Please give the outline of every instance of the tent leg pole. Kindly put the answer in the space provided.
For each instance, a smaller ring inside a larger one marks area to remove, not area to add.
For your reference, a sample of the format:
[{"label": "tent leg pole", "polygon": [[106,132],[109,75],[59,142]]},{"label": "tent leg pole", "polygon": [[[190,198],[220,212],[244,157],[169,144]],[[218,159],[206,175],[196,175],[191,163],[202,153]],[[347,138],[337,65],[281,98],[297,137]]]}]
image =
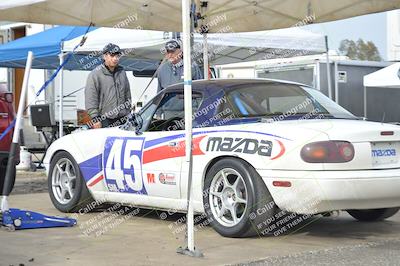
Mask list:
[{"label": "tent leg pole", "polygon": [[187,248],[178,248],[177,252],[181,254],[197,257],[203,256],[200,252],[195,250],[194,241],[194,215],[192,195],[191,190],[192,192],[192,85],[191,62],[191,37],[190,33],[191,29],[191,19],[190,15],[191,5],[191,0],[182,0],[182,6],[183,50],[184,58],[183,56],[184,64],[184,99],[185,121],[185,169],[187,169],[188,179],[187,186],[187,214],[186,218],[187,226]]},{"label": "tent leg pole", "polygon": [[28,53],[23,81],[22,87],[21,94],[18,107],[16,120],[14,129],[12,142],[8,160],[6,171],[5,180],[2,193],[1,212],[3,213],[9,210],[8,201],[9,192],[9,188],[11,185],[12,181],[16,174],[14,170],[15,166],[15,154],[16,156],[19,141],[20,131],[22,127],[23,118],[23,114],[25,107],[25,101],[27,93],[29,83],[29,79],[32,63],[33,58],[33,54],[30,50]]},{"label": "tent leg pole", "polygon": [[185,149],[188,178],[187,201],[188,199],[187,216],[187,248],[189,252],[194,252],[194,224],[192,200],[191,196],[192,174],[192,159],[192,122],[191,118],[192,114],[192,102],[191,57],[191,52],[190,31],[191,25],[190,10],[191,0],[182,0],[183,43],[184,51],[183,50],[184,58],[184,100],[185,116],[186,142]]},{"label": "tent leg pole", "polygon": [[[60,139],[63,135],[63,82],[63,70],[62,68],[60,72],[59,85],[59,137]],[[62,53],[59,55],[60,65],[62,65],[64,61],[64,53]]]},{"label": "tent leg pole", "polygon": [[203,44],[203,58],[204,66],[203,64],[204,72],[204,78],[205,80],[209,80],[210,78],[209,73],[209,69],[208,52],[208,46],[207,37],[207,33],[204,33],[203,36],[204,41]]}]

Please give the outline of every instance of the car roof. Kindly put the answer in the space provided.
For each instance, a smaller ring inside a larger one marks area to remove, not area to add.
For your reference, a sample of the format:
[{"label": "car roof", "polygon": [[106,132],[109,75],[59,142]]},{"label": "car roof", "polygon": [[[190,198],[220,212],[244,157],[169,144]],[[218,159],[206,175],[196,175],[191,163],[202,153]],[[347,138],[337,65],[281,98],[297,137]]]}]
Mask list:
[{"label": "car roof", "polygon": [[[274,84],[278,83],[283,84],[287,84],[310,87],[307,85],[295,82],[273,79],[250,78],[248,79],[221,79],[199,80],[193,80],[193,88],[197,90],[204,90],[205,88],[214,86],[221,87],[228,87],[244,85],[249,84]],[[183,82],[169,86],[165,89],[166,91],[175,90],[182,90]]]}]

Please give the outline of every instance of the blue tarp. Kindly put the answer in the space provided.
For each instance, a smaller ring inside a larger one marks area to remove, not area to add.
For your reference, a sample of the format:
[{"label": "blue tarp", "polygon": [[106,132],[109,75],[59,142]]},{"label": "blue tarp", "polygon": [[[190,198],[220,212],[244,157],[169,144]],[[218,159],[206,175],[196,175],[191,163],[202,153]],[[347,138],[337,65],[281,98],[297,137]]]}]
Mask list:
[{"label": "blue tarp", "polygon": [[[45,31],[18,39],[0,46],[0,67],[13,68],[25,68],[28,51],[32,51],[34,55],[34,59],[32,63],[32,68],[37,69],[56,69],[59,65],[59,56],[64,42],[84,35],[88,27],[70,26],[58,26]],[[65,65],[64,69],[71,70],[91,70],[102,62],[97,54],[95,58],[84,54],[74,54],[70,61]],[[123,57],[120,63],[125,69],[137,72],[148,71],[152,72],[157,68],[159,61],[155,60],[151,60]],[[94,26],[88,30],[90,31],[97,30]]]}]

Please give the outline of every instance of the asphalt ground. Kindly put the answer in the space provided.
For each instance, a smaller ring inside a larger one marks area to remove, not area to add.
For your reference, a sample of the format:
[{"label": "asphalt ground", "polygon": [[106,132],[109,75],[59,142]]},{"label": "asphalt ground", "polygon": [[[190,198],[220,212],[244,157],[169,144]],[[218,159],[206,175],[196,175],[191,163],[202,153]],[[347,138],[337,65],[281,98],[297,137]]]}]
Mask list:
[{"label": "asphalt ground", "polygon": [[[184,215],[176,214],[111,205],[107,206],[110,211],[99,210],[93,213],[69,215],[78,219],[78,225],[71,228],[60,228],[25,230],[11,232],[0,230],[0,265],[156,265],[324,265],[400,265],[400,213],[383,222],[364,223],[358,222],[344,212],[334,217],[316,217],[300,230],[276,237],[269,237],[241,239],[223,238],[209,226],[202,226],[201,222],[196,226],[195,239],[196,247],[204,254],[204,258],[194,258],[176,253],[177,248],[185,245],[185,236]],[[45,191],[45,177],[39,173],[26,173],[31,176],[17,177],[16,188],[10,198],[10,207],[40,212],[50,215],[66,216],[53,207],[47,193],[31,193],[28,185],[35,182],[34,191],[40,192],[39,186]]]},{"label": "asphalt ground", "polygon": [[47,178],[43,169],[34,172],[26,171],[17,171],[17,174],[14,187],[12,192],[11,194],[13,195],[33,193],[40,193],[47,192],[48,190],[47,182]]}]

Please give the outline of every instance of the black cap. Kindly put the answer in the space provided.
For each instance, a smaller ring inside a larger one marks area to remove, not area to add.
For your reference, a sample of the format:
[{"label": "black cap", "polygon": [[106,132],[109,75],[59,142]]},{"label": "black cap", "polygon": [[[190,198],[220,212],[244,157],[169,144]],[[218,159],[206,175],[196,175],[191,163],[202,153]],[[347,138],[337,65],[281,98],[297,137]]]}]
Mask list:
[{"label": "black cap", "polygon": [[121,54],[121,50],[119,46],[115,44],[110,43],[106,45],[103,49],[103,54],[109,53],[110,54]]},{"label": "black cap", "polygon": [[179,41],[175,40],[171,40],[169,41],[165,44],[165,48],[166,52],[172,52],[176,51],[176,50],[181,48]]}]

